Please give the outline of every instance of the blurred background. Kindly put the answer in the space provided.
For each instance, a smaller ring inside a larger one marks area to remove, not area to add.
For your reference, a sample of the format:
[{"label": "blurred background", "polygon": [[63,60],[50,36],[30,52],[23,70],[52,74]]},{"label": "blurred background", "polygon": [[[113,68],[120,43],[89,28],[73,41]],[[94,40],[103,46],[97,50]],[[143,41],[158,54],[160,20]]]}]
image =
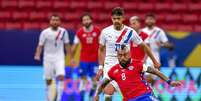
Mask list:
[{"label": "blurred background", "polygon": [[[48,18],[51,14],[56,13],[60,15],[62,19],[62,26],[66,28],[70,34],[71,44],[73,41],[76,30],[81,27],[80,21],[80,17],[83,12],[90,12],[94,19],[93,21],[96,26],[103,28],[112,24],[110,17],[110,13],[113,8],[119,6],[124,8],[126,16],[125,24],[128,24],[128,20],[131,16],[135,15],[139,16],[143,21],[146,14],[150,12],[156,14],[157,25],[165,30],[169,39],[175,46],[174,50],[161,49],[161,56],[162,72],[173,79],[182,80],[184,84],[184,86],[180,88],[171,88],[157,80],[153,86],[154,91],[161,101],[201,101],[201,13],[201,0],[0,0],[0,101],[45,101],[45,83],[42,77],[43,73],[42,62],[37,62],[33,60],[35,49],[38,43],[38,40],[41,30],[48,27],[49,20]],[[65,88],[62,101],[80,101],[78,88],[79,82],[77,72],[76,63],[72,69],[69,65],[68,57],[67,56]],[[119,100],[120,95],[116,95],[115,101]],[[77,63],[79,60],[79,54],[77,54]],[[89,81],[87,88],[91,86]],[[85,100],[88,101],[87,94]]]}]

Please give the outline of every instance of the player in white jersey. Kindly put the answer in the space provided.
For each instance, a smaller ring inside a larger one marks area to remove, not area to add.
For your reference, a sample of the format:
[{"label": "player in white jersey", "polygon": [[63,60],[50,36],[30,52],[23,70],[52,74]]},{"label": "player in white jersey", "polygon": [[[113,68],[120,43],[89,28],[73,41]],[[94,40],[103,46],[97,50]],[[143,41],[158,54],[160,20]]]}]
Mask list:
[{"label": "player in white jersey", "polygon": [[[108,78],[107,72],[109,71],[111,67],[118,63],[117,55],[117,51],[121,44],[130,44],[130,41],[133,41],[136,45],[140,45],[148,55],[149,56],[150,56],[155,64],[155,66],[159,68],[160,66],[160,65],[156,60],[152,54],[150,50],[146,44],[144,44],[142,40],[135,31],[131,28],[123,24],[124,18],[124,12],[122,8],[118,7],[117,7],[112,10],[111,18],[113,23],[114,24],[102,30],[100,38],[99,55],[99,70],[96,77],[97,77],[98,80],[99,78],[103,73],[103,78]],[[119,91],[117,83],[114,81],[111,82],[111,83],[106,86],[104,90],[105,96],[105,100],[110,101],[111,101],[111,95],[114,93],[115,89]],[[105,55],[105,59],[104,56],[104,54]],[[104,53],[105,50],[105,54]]]},{"label": "player in white jersey", "polygon": [[[159,63],[160,63],[160,54],[159,56],[160,52],[159,54],[160,50],[160,47],[170,48],[169,49],[173,48],[173,45],[170,43],[169,42],[167,37],[164,31],[160,28],[156,26],[155,27],[156,20],[155,15],[151,13],[150,13],[146,15],[145,18],[146,27],[141,30],[143,31],[149,35],[148,39],[149,41],[149,45],[152,52],[156,58]],[[147,58],[146,63],[147,65],[152,66],[153,66],[153,63],[150,58]],[[148,78],[150,79],[152,78]],[[149,81],[151,80],[147,80]]]},{"label": "player in white jersey", "polygon": [[56,101],[60,101],[62,95],[64,84],[63,84],[65,72],[65,59],[64,46],[69,53],[70,49],[69,46],[69,41],[68,32],[63,28],[59,27],[61,22],[60,19],[61,18],[57,15],[52,15],[50,19],[50,27],[49,27],[45,29],[41,32],[38,45],[36,51],[34,59],[40,61],[40,58],[43,48],[44,50],[43,64],[44,68],[44,77],[46,81],[47,91],[46,89],[47,97],[47,101],[53,101],[55,97],[53,96],[52,81],[55,77],[58,81],[58,85],[56,86],[57,96]]}]

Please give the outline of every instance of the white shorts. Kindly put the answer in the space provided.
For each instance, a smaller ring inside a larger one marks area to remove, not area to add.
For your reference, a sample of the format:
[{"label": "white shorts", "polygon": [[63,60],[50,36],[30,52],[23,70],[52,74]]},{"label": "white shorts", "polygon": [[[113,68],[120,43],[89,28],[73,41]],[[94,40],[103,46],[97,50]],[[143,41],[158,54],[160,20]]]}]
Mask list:
[{"label": "white shorts", "polygon": [[45,61],[43,62],[44,70],[44,79],[52,79],[60,75],[65,75],[65,64],[64,60],[58,60],[54,61]]},{"label": "white shorts", "polygon": [[[112,66],[116,65],[117,63],[118,65],[118,61],[111,61],[109,62],[105,62],[103,72],[103,79],[106,78],[110,79],[109,78],[108,73]],[[112,84],[116,91],[120,93],[121,93],[120,90],[120,89],[116,81],[114,80],[113,80],[109,83]]]}]

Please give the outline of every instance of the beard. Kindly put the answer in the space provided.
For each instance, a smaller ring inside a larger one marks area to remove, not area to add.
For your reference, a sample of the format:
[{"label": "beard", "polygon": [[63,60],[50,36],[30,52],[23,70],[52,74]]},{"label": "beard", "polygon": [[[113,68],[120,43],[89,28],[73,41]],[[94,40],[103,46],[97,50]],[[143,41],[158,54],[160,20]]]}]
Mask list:
[{"label": "beard", "polygon": [[130,64],[131,60],[130,58],[129,60],[128,60],[124,62],[120,62],[120,65],[124,68],[125,68]]},{"label": "beard", "polygon": [[83,25],[88,29],[89,29],[89,28],[92,24],[93,23],[88,23]]}]

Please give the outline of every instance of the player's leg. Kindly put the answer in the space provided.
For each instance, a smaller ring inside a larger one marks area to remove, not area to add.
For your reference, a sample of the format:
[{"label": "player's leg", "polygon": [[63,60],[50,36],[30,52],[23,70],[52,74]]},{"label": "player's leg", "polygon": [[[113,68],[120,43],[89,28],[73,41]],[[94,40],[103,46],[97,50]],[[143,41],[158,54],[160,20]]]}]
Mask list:
[{"label": "player's leg", "polygon": [[56,101],[61,101],[62,96],[64,87],[64,82],[65,68],[65,64],[64,60],[59,60],[61,61],[56,61],[55,64],[54,68],[55,66],[56,76],[57,81],[58,79],[57,90],[57,96]]},{"label": "player's leg", "polygon": [[46,82],[46,93],[47,101],[53,101],[54,98],[53,93],[53,92],[55,88],[51,88],[53,87],[52,84],[52,80],[54,76],[54,70],[52,66],[52,63],[48,61],[44,61],[43,63],[44,69],[44,78]]},{"label": "player's leg", "polygon": [[80,78],[80,82],[79,89],[81,97],[81,101],[84,101],[84,98],[86,90],[87,76],[86,77],[87,73],[88,69],[87,71],[88,63],[84,62],[80,62],[79,71]]},{"label": "player's leg", "polygon": [[[146,81],[152,85],[154,84],[156,76],[152,74],[148,73],[145,73],[145,75]],[[149,58],[147,58],[147,60],[145,62],[146,65],[149,66],[154,67],[154,65],[151,59]]]},{"label": "player's leg", "polygon": [[97,85],[97,82],[95,78],[96,72],[98,69],[98,63],[96,62],[90,62],[89,65],[91,65],[87,67],[89,67],[88,70],[88,76],[91,78],[92,82],[92,86],[90,90],[89,96],[92,101]]}]

